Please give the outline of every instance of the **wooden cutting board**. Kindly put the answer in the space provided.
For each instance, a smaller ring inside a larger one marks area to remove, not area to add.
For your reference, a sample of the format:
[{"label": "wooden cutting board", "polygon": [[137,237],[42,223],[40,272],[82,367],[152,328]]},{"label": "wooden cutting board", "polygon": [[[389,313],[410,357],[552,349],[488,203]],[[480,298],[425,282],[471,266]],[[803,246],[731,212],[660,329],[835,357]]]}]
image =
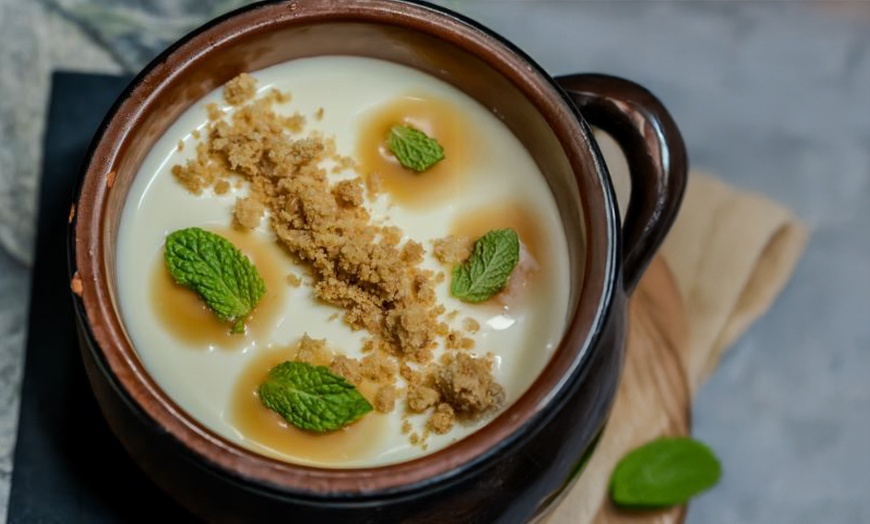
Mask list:
[{"label": "wooden cutting board", "polygon": [[685,506],[659,511],[629,512],[615,508],[609,501],[607,490],[610,474],[617,461],[630,450],[660,436],[688,435],[690,431],[691,396],[682,361],[688,345],[688,324],[681,298],[670,270],[661,258],[657,257],[644,275],[629,304],[629,329],[623,374],[611,416],[596,450],[579,479],[547,519],[546,524],[618,523],[625,524],[681,524],[685,518]]}]

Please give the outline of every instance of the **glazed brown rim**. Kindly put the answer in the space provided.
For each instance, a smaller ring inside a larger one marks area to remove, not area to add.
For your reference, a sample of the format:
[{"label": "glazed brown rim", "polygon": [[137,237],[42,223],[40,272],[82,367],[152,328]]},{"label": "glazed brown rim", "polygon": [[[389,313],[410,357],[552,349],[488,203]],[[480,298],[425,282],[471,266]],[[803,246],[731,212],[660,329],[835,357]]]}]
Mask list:
[{"label": "glazed brown rim", "polygon": [[[588,128],[569,99],[536,63],[501,37],[466,18],[434,5],[386,0],[301,0],[251,5],[224,16],[187,35],[147,66],[122,94],[104,120],[91,145],[75,199],[77,214],[70,228],[70,276],[81,285],[73,300],[85,334],[93,343],[95,360],[120,396],[135,411],[162,430],[203,465],[235,479],[250,488],[263,488],[304,497],[360,497],[403,493],[456,476],[469,467],[478,467],[546,421],[548,414],[564,399],[566,391],[582,378],[579,373],[606,320],[618,281],[617,223],[613,191]],[[587,228],[586,272],[577,306],[571,313],[563,338],[550,361],[526,393],[486,426],[486,431],[479,431],[437,452],[413,460],[384,466],[352,469],[331,469],[291,464],[257,454],[227,440],[201,425],[171,400],[146,372],[125,332],[107,278],[104,218],[111,185],[106,183],[119,161],[122,142],[132,139],[129,133],[161,96],[161,88],[207,54],[216,52],[251,33],[327,21],[354,21],[402,26],[439,38],[481,58],[516,85],[548,122],[565,152],[579,188],[584,222]],[[592,258],[591,253],[606,253],[605,257]]]}]

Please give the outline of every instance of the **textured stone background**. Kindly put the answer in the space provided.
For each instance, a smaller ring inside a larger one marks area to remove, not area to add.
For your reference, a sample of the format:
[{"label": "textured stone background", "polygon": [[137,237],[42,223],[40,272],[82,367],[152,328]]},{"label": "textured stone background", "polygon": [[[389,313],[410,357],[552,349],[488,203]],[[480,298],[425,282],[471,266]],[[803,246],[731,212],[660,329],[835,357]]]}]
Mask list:
[{"label": "textured stone background", "polygon": [[[442,4],[459,10],[503,33],[554,74],[591,70],[624,76],[644,84],[665,101],[684,131],[693,165],[713,171],[732,183],[757,190],[792,207],[809,225],[814,235],[794,278],[773,309],[730,351],[714,378],[703,388],[695,407],[695,435],[713,445],[726,469],[722,484],[690,505],[689,523],[850,523],[870,521],[870,279],[870,2],[670,2],[629,1],[613,2],[441,0]],[[0,516],[5,514],[21,377],[41,144],[51,70],[62,69],[100,72],[135,72],[168,43],[205,20],[246,2],[238,0],[0,0]]]}]

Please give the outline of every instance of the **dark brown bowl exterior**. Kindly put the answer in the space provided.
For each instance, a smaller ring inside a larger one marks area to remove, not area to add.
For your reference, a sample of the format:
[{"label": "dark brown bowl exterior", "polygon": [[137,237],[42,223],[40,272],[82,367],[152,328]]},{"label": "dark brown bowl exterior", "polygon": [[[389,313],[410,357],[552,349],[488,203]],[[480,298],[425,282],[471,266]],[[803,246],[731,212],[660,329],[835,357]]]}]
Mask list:
[{"label": "dark brown bowl exterior", "polygon": [[[568,87],[571,97],[527,57],[497,36],[461,17],[430,5],[386,0],[300,0],[265,3],[239,10],[190,34],[147,67],[116,102],[94,139],[82,175],[70,231],[70,274],[82,352],[89,379],[109,424],[132,457],[155,482],[194,513],[212,521],[373,522],[524,522],[542,513],[581,471],[583,456],[603,426],[616,389],[624,347],[626,288],[632,287],[676,213],[685,180],[685,149],[659,127],[663,109],[646,114],[624,104],[608,105],[609,95],[620,83],[591,84],[590,92],[581,91],[580,79]],[[553,357],[529,390],[482,430],[432,455],[394,465],[350,470],[326,469],[289,464],[255,454],[214,434],[177,406],[148,375],[125,332],[115,299],[115,240],[126,195],[145,155],[162,132],[192,103],[241,72],[253,71],[295,58],[338,54],[374,57],[412,66],[453,84],[495,112],[531,152],[551,186],[567,235],[572,277],[567,329]],[[636,189],[628,213],[636,223],[629,235],[628,287],[622,281],[621,237],[612,187],[594,141],[573,100],[594,110],[595,123],[623,137]],[[643,91],[625,94],[648,108]],[[664,112],[666,130],[673,126]]]}]

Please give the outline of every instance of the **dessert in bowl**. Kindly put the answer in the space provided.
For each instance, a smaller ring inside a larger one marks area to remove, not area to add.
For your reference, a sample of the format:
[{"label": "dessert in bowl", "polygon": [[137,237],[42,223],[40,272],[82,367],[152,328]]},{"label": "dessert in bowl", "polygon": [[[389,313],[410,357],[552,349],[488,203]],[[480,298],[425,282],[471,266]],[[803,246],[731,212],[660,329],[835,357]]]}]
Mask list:
[{"label": "dessert in bowl", "polygon": [[[119,307],[131,340],[150,375],[180,406],[213,431],[244,446],[292,462],[331,466],[369,466],[402,461],[435,451],[469,434],[526,390],[552,354],[566,323],[569,279],[567,245],[553,196],[530,155],[503,123],[473,99],[434,77],[398,64],[361,57],[325,56],[293,60],[236,78],[188,108],[149,151],[130,190],[120,222],[117,245]],[[213,228],[244,249],[254,249],[254,265],[266,276],[265,295],[252,311],[245,333],[232,334],[189,290],[173,284],[164,262],[166,235],[188,227]],[[317,349],[333,354],[319,360],[367,394],[376,412],[329,435],[304,435],[260,404],[257,391],[271,361],[297,360],[300,348],[313,360]],[[470,258],[472,243],[491,230],[513,230],[519,238],[519,260],[502,289],[478,304],[451,295],[452,268]],[[393,126],[409,122],[441,143],[445,158],[422,173],[403,167],[383,143]],[[473,367],[462,377],[451,377],[456,357]]]},{"label": "dessert in bowl", "polygon": [[[71,236],[71,270],[86,369],[104,413],[126,448],[152,478],[194,512],[212,520],[255,519],[285,514],[299,520],[339,519],[357,521],[526,520],[543,512],[570,482],[605,419],[617,382],[623,342],[625,299],[674,217],[685,180],[685,153],[668,115],[646,91],[624,81],[590,75],[562,79],[573,100],[519,51],[469,21],[428,5],[379,2],[279,2],[242,9],[191,34],[146,68],[116,104],[95,139],[78,196]],[[257,269],[265,286],[254,307],[237,317],[217,319],[171,270],[173,233],[190,229],[227,238]],[[294,426],[294,415],[271,406],[262,388],[279,365],[289,362],[317,368],[359,393],[368,407],[324,433]],[[633,198],[622,235],[606,171],[576,104],[590,120],[620,138],[633,168]],[[512,231],[514,260],[508,275],[484,296],[469,297],[456,282],[492,233]],[[405,165],[390,140],[397,125],[436,139],[444,157],[420,172]]]}]

